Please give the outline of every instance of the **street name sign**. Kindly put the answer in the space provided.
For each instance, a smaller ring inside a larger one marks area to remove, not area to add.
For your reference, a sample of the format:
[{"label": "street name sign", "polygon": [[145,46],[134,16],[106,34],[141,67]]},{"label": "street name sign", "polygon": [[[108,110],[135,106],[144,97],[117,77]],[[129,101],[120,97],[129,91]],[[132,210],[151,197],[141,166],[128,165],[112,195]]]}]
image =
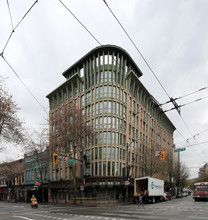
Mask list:
[{"label": "street name sign", "polygon": [[77,163],[77,160],[72,159],[70,158],[66,158],[66,161],[69,162]]},{"label": "street name sign", "polygon": [[187,149],[185,148],[178,148],[180,149],[175,149],[174,152],[178,152],[185,151]]}]

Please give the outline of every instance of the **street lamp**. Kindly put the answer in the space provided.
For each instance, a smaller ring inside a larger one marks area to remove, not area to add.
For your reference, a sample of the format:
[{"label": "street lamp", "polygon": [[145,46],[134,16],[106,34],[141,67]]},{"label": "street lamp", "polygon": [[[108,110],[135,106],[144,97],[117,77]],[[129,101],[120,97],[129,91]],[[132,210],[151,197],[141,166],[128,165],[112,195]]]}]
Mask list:
[{"label": "street lamp", "polygon": [[[133,140],[129,145],[127,142],[127,146],[126,153],[127,153],[126,158],[126,173],[125,171],[126,176],[126,180],[128,181],[129,177],[128,166],[128,150],[129,146],[134,142]],[[127,181],[126,189],[126,202],[128,202],[128,185],[129,183]],[[135,141],[136,141],[136,143],[139,139],[138,137]],[[130,167],[129,170],[130,172]]]}]

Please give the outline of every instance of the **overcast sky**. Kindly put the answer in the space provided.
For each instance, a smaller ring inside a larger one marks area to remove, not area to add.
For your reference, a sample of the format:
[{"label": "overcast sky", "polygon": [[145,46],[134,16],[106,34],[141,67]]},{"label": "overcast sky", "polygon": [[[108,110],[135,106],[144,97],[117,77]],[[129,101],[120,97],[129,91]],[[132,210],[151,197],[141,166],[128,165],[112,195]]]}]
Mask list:
[{"label": "overcast sky", "polygon": [[[166,94],[136,49],[127,37],[102,0],[63,0],[63,2],[94,36],[102,44],[113,44],[121,47],[127,51],[137,64],[144,74],[140,79],[149,92],[161,103],[168,101],[169,97],[177,98],[196,91],[208,86],[208,0],[202,0],[107,0],[108,5],[117,17],[153,70],[168,94]],[[7,77],[6,83],[10,93],[21,109],[18,115],[25,120],[28,129],[38,129],[40,124],[47,116],[40,105],[48,110],[48,102],[46,95],[56,88],[66,80],[61,74],[79,59],[91,50],[100,45],[78,22],[67,10],[59,0],[43,0],[36,3],[15,30],[4,51],[4,57],[16,72],[18,77],[0,56],[0,75]],[[198,169],[208,161],[208,143],[202,143],[208,141],[208,99],[203,99],[192,104],[181,107],[181,118],[175,109],[166,113],[177,129],[174,133],[176,148],[187,147],[185,152],[181,152],[181,159],[190,169],[191,177],[197,177]],[[3,49],[12,30],[12,26],[8,7],[7,0],[0,0],[0,54]],[[35,1],[31,0],[8,0],[13,26],[15,27]],[[178,105],[185,104],[208,95],[208,88],[192,95],[177,100]],[[19,78],[21,79],[37,99],[39,104],[22,84]],[[162,106],[164,110],[174,107],[170,104]],[[195,139],[190,137],[196,134]],[[188,144],[185,139],[189,139]]]}]

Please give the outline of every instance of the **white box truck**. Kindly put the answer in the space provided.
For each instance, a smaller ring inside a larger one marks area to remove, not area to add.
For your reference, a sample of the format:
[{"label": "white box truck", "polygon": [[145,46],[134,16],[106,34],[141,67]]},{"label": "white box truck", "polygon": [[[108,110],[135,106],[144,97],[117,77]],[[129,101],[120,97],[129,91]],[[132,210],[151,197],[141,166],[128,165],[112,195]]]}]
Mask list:
[{"label": "white box truck", "polygon": [[151,177],[143,177],[139,178],[135,178],[134,183],[134,196],[136,197],[141,193],[143,193],[145,198],[150,202],[154,203],[158,200],[162,201],[164,197],[164,180],[159,179]]}]

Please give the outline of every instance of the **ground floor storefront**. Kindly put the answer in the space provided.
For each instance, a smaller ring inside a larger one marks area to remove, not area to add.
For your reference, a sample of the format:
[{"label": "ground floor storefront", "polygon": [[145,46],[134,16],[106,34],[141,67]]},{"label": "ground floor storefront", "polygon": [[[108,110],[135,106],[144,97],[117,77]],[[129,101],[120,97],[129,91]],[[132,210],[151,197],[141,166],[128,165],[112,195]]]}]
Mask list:
[{"label": "ground floor storefront", "polygon": [[108,180],[102,179],[86,179],[86,184],[77,184],[75,188],[73,185],[73,181],[63,181],[59,182],[59,181],[50,183],[50,187],[48,195],[49,195],[49,202],[53,204],[73,204],[77,203],[78,204],[83,203],[91,204],[96,203],[117,203],[126,201],[126,195],[130,202],[134,200],[133,191],[133,184],[127,185],[129,186],[124,185],[121,180],[106,179]]},{"label": "ground floor storefront", "polygon": [[17,186],[5,187],[1,189],[0,195],[0,199],[1,201],[16,202],[30,202],[30,200],[33,194],[37,198],[38,202],[48,202],[48,187],[35,187],[32,185],[23,185],[21,186]]}]

